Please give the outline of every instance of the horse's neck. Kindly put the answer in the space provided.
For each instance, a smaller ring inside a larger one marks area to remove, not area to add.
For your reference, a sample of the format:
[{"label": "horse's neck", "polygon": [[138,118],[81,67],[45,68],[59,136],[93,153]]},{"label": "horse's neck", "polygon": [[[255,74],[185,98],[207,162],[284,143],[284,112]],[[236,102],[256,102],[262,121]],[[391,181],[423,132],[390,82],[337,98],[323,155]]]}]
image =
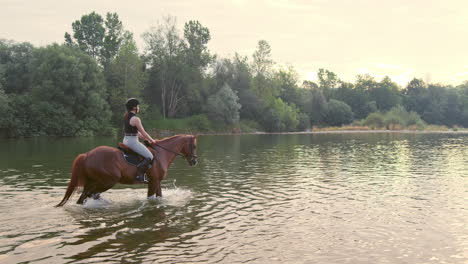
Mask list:
[{"label": "horse's neck", "polygon": [[178,136],[177,136],[166,139],[164,139],[162,140],[157,142],[158,144],[175,152],[179,153],[182,149],[183,145],[181,144],[182,140],[182,137]]},{"label": "horse's neck", "polygon": [[183,143],[182,137],[178,136],[177,136],[159,141],[156,143],[163,147],[167,149],[165,155],[167,159],[168,163],[167,164],[167,169],[169,168],[177,156],[176,152],[177,153],[180,153],[182,149],[183,146],[182,141]]}]

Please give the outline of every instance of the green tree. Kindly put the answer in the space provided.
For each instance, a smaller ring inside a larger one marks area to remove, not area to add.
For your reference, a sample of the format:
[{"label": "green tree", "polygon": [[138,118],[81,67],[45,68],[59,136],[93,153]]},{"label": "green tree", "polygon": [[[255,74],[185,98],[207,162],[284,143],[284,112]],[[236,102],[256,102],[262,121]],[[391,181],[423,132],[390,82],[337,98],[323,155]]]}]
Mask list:
[{"label": "green tree", "polygon": [[124,40],[131,33],[127,31],[124,31],[122,22],[121,22],[117,13],[107,13],[106,16],[105,26],[106,32],[103,41],[103,45],[100,56],[101,54],[100,62],[106,67],[111,61],[119,52],[121,45]]},{"label": "green tree", "polygon": [[350,106],[343,102],[336,100],[332,99],[328,102],[327,106],[327,110],[326,119],[327,124],[334,126],[338,126],[351,123],[353,119],[353,113]]},{"label": "green tree", "polygon": [[226,83],[217,93],[209,97],[207,101],[207,109],[208,115],[213,121],[222,122],[226,124],[235,124],[239,122],[239,110],[241,109],[241,105],[238,103],[239,99],[233,90]]},{"label": "green tree", "polygon": [[11,120],[11,117],[9,111],[8,112],[9,106],[9,101],[8,94],[7,96],[0,85],[0,112],[4,114],[0,115],[0,134],[1,136],[2,132],[1,130],[5,129],[8,127]]},{"label": "green tree", "polygon": [[198,69],[203,70],[213,60],[213,56],[209,53],[208,49],[207,44],[211,38],[209,28],[202,26],[200,22],[191,20],[184,24],[184,37],[187,43],[186,51],[187,53],[187,63],[191,66]]},{"label": "green tree", "polygon": [[[271,58],[271,46],[264,40],[260,40],[253,55],[253,61],[251,65],[252,73],[253,77],[251,83],[251,88],[250,99],[258,99],[257,113],[255,117],[264,128],[268,131],[286,131],[284,119],[291,111],[289,111],[290,106],[283,102],[282,98],[276,98],[281,94],[279,93],[280,85],[275,84],[272,67],[275,63]],[[250,101],[254,102],[257,100],[252,100]]]},{"label": "green tree", "polygon": [[319,82],[319,84],[320,88],[325,89],[334,89],[338,88],[341,82],[341,81],[336,74],[331,71],[322,68],[318,70],[317,75]]},{"label": "green tree", "polygon": [[39,113],[33,112],[32,105],[34,104],[34,100],[29,92],[22,94],[9,94],[9,105],[10,107],[8,112],[11,116],[4,123],[6,126],[3,128],[8,132],[8,136],[13,137],[29,137],[33,136],[44,135],[45,132],[40,133],[41,129],[38,123],[41,121],[34,117]]},{"label": "green tree", "polygon": [[420,114],[424,113],[426,107],[428,102],[427,100],[428,96],[427,84],[425,84],[422,80],[414,78],[415,79],[411,80],[403,91],[403,103],[404,107],[410,111],[414,111]]},{"label": "green tree", "polygon": [[327,106],[327,101],[322,91],[318,89],[313,89],[311,95],[311,104],[309,110],[307,112],[313,125],[321,125],[325,123],[325,121],[327,114],[328,109]]},{"label": "green tree", "polygon": [[252,88],[253,79],[251,67],[250,67],[247,56],[240,56],[237,52],[232,59],[219,59],[213,68],[214,72],[214,87],[219,87],[226,83],[235,91],[239,98],[239,102],[242,106],[240,113],[240,118],[245,119],[258,120],[261,112],[261,103],[259,98],[254,92]]},{"label": "green tree", "polygon": [[461,97],[458,92],[457,90],[456,90],[452,87],[451,87],[447,89],[446,97],[447,95],[447,106],[445,114],[444,123],[444,124],[448,126],[461,125],[461,121],[463,113],[463,103]]},{"label": "green tree", "polygon": [[274,64],[274,62],[271,58],[271,48],[267,41],[261,39],[258,43],[257,48],[254,53],[253,56],[253,66],[252,64],[253,71],[255,75],[266,76],[270,73],[271,69],[271,68]]},{"label": "green tree", "polygon": [[372,84],[370,91],[370,100],[376,102],[377,109],[380,111],[387,111],[401,103],[400,92],[397,84],[391,81],[391,80],[387,75],[381,82],[376,85]]},{"label": "green tree", "polygon": [[465,125],[464,118],[466,110],[466,95],[463,94],[460,89],[463,85],[456,89],[452,87],[439,84],[427,84],[418,79],[413,79],[403,91],[403,101],[404,105],[408,110],[417,112],[425,122],[432,124],[437,124],[449,126],[460,125]]},{"label": "green tree", "polygon": [[0,40],[0,85],[6,94],[15,93],[23,93],[31,91],[32,81],[31,83],[33,70],[31,66],[34,48],[30,43],[15,43],[11,41]]},{"label": "green tree", "polygon": [[173,17],[167,17],[156,26],[145,32],[143,36],[146,46],[145,53],[150,69],[149,85],[146,91],[147,97],[150,98],[151,103],[160,105],[163,118],[170,117],[175,117],[178,111],[184,96],[182,87],[186,84],[187,65],[184,54],[184,44],[183,40],[180,36],[176,26],[176,19]]},{"label": "green tree", "polygon": [[333,93],[335,89],[339,87],[341,83],[341,81],[336,74],[328,70],[324,69],[319,69],[317,73],[319,84],[320,89],[322,90],[324,94],[327,98],[331,98]]},{"label": "green tree", "polygon": [[302,105],[304,99],[302,96],[301,90],[297,84],[299,81],[299,76],[297,72],[291,67],[285,69],[281,69],[275,72],[273,76],[273,85],[277,87],[276,89],[279,90],[279,95],[282,100],[290,104],[294,104],[297,106]]},{"label": "green tree", "polygon": [[105,97],[105,87],[101,70],[92,58],[75,49],[55,44],[46,47],[37,49],[34,55],[33,70],[34,68],[33,80],[34,84],[30,98],[22,98],[23,103],[30,104],[31,115],[30,124],[34,124],[38,132],[50,135],[76,135],[91,132],[101,133],[108,123],[110,115]]},{"label": "green tree", "polygon": [[266,108],[263,110],[263,114],[261,122],[263,127],[268,131],[275,131],[279,132],[292,131],[296,131],[299,124],[299,113],[298,109],[294,106],[283,102],[281,98],[272,98]]},{"label": "green tree", "polygon": [[[184,24],[184,40],[183,44],[184,56],[183,60],[186,67],[183,68],[185,77],[183,81],[184,82],[181,93],[185,95],[183,104],[180,104],[179,111],[178,111],[181,115],[198,114],[202,112],[202,107],[210,93],[208,95],[209,85],[205,77],[207,66],[214,61],[215,57],[210,54],[207,45],[211,38],[209,29],[205,27],[198,21],[191,20]],[[214,87],[221,87],[222,83],[218,85]]]},{"label": "green tree", "polygon": [[110,108],[113,114],[112,121],[114,125],[121,125],[122,113],[124,111],[123,104],[127,98],[134,97],[140,98],[145,85],[147,81],[146,74],[144,70],[144,61],[140,58],[136,44],[131,33],[127,32],[118,54],[115,59],[111,61],[106,72],[106,76],[108,87],[109,100]]},{"label": "green tree", "polygon": [[[105,36],[105,28],[103,24],[103,20],[102,16],[98,14],[93,11],[89,14],[82,16],[80,20],[76,20],[76,21],[72,23],[73,37],[76,41],[79,48],[87,53],[97,60],[101,54],[101,50],[103,45],[103,41]],[[65,40],[69,45],[74,44],[73,40],[67,31],[65,34]]]},{"label": "green tree", "polygon": [[465,81],[465,82],[457,87],[457,89],[459,93],[460,107],[460,111],[459,120],[457,120],[457,123],[464,127],[468,127],[468,81]]},{"label": "green tree", "polygon": [[84,15],[80,19],[72,23],[73,37],[67,32],[65,34],[65,43],[70,46],[77,46],[86,53],[90,55],[105,67],[106,67],[117,54],[124,37],[124,31],[122,23],[116,13],[106,13],[106,21],[100,15],[95,12],[91,12],[90,14]]},{"label": "green tree", "polygon": [[365,118],[369,114],[378,110],[377,105],[375,101],[371,99],[370,94],[370,90],[376,89],[378,86],[378,84],[372,76],[368,75],[358,75],[355,85],[348,85],[347,89],[352,88],[353,90],[349,97],[343,97],[339,99],[351,106],[355,118],[360,119]]},{"label": "green tree", "polygon": [[425,108],[421,116],[422,116],[423,120],[431,124],[437,124],[441,125],[443,124],[448,125],[446,122],[448,108],[448,104],[447,91],[445,87],[441,85],[433,84],[429,84],[427,89],[427,93],[424,99],[425,103]]},{"label": "green tree", "polygon": [[270,78],[272,73],[272,66],[274,65],[274,61],[271,58],[271,48],[269,44],[264,40],[260,40],[255,51],[253,55],[253,62],[251,66],[252,70],[254,76],[252,82],[252,89],[255,94],[261,101],[264,107],[273,98],[279,95],[278,91],[273,89],[272,79]]}]

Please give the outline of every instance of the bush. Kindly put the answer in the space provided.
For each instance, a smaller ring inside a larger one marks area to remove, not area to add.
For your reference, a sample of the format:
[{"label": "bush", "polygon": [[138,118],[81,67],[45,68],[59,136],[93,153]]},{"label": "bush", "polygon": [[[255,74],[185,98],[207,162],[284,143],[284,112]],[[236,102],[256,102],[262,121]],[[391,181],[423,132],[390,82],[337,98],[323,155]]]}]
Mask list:
[{"label": "bush", "polygon": [[10,109],[14,117],[10,122],[12,136],[33,136],[46,135],[65,136],[92,135],[106,128],[109,124],[111,114],[105,99],[105,87],[101,70],[93,59],[84,53],[69,47],[54,44],[34,51],[33,72],[33,80],[34,85],[30,93],[20,94],[12,94]]},{"label": "bush", "polygon": [[347,104],[341,101],[332,99],[328,102],[326,116],[326,121],[328,125],[336,126],[340,126],[344,124],[348,124],[352,122],[353,120],[353,113],[351,107]]},{"label": "bush", "polygon": [[198,131],[207,131],[210,129],[211,125],[211,123],[206,115],[195,115],[188,118],[188,124],[191,129]]},{"label": "bush", "polygon": [[377,112],[376,113],[372,113],[361,123],[373,129],[378,128],[383,128],[384,126],[384,117],[381,113]]},{"label": "bush", "polygon": [[261,129],[261,127],[256,121],[252,120],[240,120],[240,124],[239,122],[241,132],[245,133],[256,132],[260,131]]},{"label": "bush", "polygon": [[226,83],[217,93],[209,97],[207,101],[207,111],[209,116],[211,120],[218,122],[222,122],[226,124],[236,124],[239,120],[239,113],[241,106],[239,103],[239,99],[235,92],[229,87]]},{"label": "bush", "polygon": [[427,125],[420,117],[416,112],[412,112],[408,113],[405,108],[401,106],[398,106],[393,108],[384,114],[378,112],[372,113],[365,119],[362,123],[374,129],[379,128],[385,127],[386,129],[395,130],[403,129],[405,128],[413,130],[422,130]]},{"label": "bush", "polygon": [[[162,114],[161,114],[159,106],[155,105],[150,105],[144,103],[144,102],[140,104],[140,106],[141,116],[143,120],[158,120],[162,119]],[[122,115],[123,117],[123,112]]]},{"label": "bush", "polygon": [[297,129],[300,131],[305,131],[311,128],[311,124],[310,119],[308,115],[304,113],[300,113],[299,116],[299,123]]},{"label": "bush", "polygon": [[401,127],[405,127],[405,122],[402,117],[394,115],[386,115],[384,122],[386,128],[392,130],[393,130],[397,127],[395,126]]},{"label": "bush", "polygon": [[161,131],[164,130],[168,130],[177,133],[190,133],[193,131],[209,131],[213,129],[214,124],[210,121],[206,115],[202,114],[200,115],[195,115],[190,117],[178,119],[169,119],[147,120],[143,120],[144,125],[147,130],[157,130]]},{"label": "bush", "polygon": [[428,125],[425,129],[429,131],[447,131],[449,130],[448,127],[441,125]]},{"label": "bush", "polygon": [[264,111],[262,122],[263,127],[268,131],[273,132],[296,131],[297,127],[299,123],[299,118],[298,109],[294,105],[290,105],[286,103],[280,98],[272,98],[270,102]]},{"label": "bush", "polygon": [[7,111],[9,107],[9,98],[0,87],[0,113],[1,111],[2,115],[0,115],[0,128],[6,128],[8,127],[11,120],[12,119],[10,111]]},{"label": "bush", "polygon": [[416,112],[410,112],[407,119],[407,126],[415,126],[417,129],[422,130],[427,125]]}]

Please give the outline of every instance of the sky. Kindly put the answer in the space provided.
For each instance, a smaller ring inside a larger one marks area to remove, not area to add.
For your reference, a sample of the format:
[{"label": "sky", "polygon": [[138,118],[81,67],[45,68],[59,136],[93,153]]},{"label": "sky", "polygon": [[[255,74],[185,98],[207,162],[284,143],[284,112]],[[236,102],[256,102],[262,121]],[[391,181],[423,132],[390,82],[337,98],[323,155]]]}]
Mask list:
[{"label": "sky", "polygon": [[468,80],[468,0],[447,0],[443,1],[427,0],[214,0],[73,0],[0,0],[0,38],[20,42],[27,41],[37,46],[44,46],[54,42],[63,43],[64,32],[72,32],[71,27],[72,22],[93,11],[105,16],[106,12],[116,12],[127,30],[133,32],[140,49],[144,49],[142,34],[167,15],[176,16],[180,31],[186,21],[197,20],[211,31],[211,40],[208,44],[210,51],[221,57],[233,56],[236,52],[251,57],[259,40],[266,40],[272,48],[272,57],[279,67],[292,66],[299,74],[301,80],[317,80],[316,73],[321,67],[333,71],[344,81],[354,82],[358,74],[369,74],[380,80],[386,75],[403,87],[413,78],[420,78],[428,82],[458,85]]}]

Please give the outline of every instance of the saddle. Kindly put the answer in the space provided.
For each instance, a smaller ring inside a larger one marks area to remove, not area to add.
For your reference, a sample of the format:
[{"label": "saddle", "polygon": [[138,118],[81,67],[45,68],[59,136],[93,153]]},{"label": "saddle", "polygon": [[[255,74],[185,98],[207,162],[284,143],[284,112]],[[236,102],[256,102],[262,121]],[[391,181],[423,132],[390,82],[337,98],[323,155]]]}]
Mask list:
[{"label": "saddle", "polygon": [[118,143],[119,146],[117,148],[123,152],[123,158],[130,164],[136,166],[145,158],[132,150],[126,145],[122,143]]}]

